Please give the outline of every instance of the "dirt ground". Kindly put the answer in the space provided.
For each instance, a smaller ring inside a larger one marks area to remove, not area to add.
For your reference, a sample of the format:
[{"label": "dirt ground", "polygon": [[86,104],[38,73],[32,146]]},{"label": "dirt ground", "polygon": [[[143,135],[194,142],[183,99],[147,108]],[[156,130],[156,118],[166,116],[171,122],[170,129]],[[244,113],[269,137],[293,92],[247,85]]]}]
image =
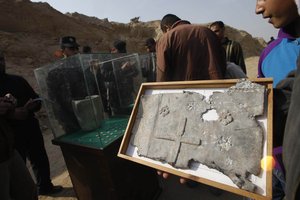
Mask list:
[{"label": "dirt ground", "polygon": [[[58,146],[52,144],[51,141],[53,138],[52,132],[48,127],[47,123],[41,120],[41,126],[43,130],[44,140],[50,163],[51,173],[52,180],[55,185],[61,185],[65,188],[62,192],[57,194],[53,196],[39,196],[39,200],[75,200],[77,199],[74,191],[72,185],[65,163],[60,149]],[[164,185],[164,191],[159,200],[179,200],[187,198],[185,194],[188,194],[190,200],[197,199],[201,196],[201,199],[207,199],[211,200],[216,199],[222,200],[229,199],[233,200],[236,199],[243,199],[243,198],[226,192],[218,197],[213,196],[205,186],[196,189],[192,189],[181,186],[178,184],[177,180],[170,180],[170,182]],[[257,69],[258,57],[251,57],[246,59],[246,63],[248,75],[249,78],[255,78],[257,73]]]},{"label": "dirt ground", "polygon": [[257,69],[259,58],[260,57],[250,57],[245,60],[245,61],[247,69],[247,74],[249,78],[256,78],[257,76]]}]

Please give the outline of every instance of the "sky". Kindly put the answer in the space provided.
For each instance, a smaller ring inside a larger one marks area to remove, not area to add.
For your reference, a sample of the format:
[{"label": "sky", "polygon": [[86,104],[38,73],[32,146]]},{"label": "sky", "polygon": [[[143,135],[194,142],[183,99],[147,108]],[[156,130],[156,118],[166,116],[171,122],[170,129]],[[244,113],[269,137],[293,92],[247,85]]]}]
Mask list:
[{"label": "sky", "polygon": [[108,20],[117,22],[126,23],[130,22],[130,19],[136,17],[140,17],[140,21],[146,22],[154,20],[160,20],[164,15],[169,13],[174,14],[183,19],[195,23],[203,24],[219,20],[223,21],[225,24],[240,30],[244,30],[251,34],[254,37],[261,37],[268,41],[271,36],[276,37],[278,31],[261,16],[255,14],[255,8],[256,0],[105,0],[30,0],[33,2],[47,2],[54,8],[62,13],[71,12],[71,13],[75,12],[100,19],[108,18]]}]

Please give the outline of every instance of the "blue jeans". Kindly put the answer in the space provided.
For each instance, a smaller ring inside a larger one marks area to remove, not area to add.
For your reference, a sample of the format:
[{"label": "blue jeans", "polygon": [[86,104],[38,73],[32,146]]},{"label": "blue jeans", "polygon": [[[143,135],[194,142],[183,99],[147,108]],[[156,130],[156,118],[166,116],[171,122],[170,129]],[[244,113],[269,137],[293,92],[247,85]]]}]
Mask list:
[{"label": "blue jeans", "polygon": [[282,200],[284,198],[285,194],[285,179],[284,175],[281,170],[274,168],[272,172],[272,186],[273,200]]}]

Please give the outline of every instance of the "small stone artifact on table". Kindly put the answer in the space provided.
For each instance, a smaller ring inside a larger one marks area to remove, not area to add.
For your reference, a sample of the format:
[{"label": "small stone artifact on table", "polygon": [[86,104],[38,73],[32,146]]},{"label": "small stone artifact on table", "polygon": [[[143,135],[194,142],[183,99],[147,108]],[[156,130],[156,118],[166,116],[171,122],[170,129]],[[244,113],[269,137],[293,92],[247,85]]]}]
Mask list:
[{"label": "small stone artifact on table", "polygon": [[[168,163],[176,168],[189,169],[191,162],[198,162],[207,166],[218,170],[226,175],[240,188],[249,191],[255,191],[256,186],[249,179],[250,174],[257,175],[261,172],[260,163],[263,152],[264,131],[256,119],[256,117],[264,114],[264,109],[265,87],[247,80],[242,80],[234,86],[229,88],[223,92],[215,92],[206,100],[205,96],[196,92],[170,93],[166,93],[141,96],[139,107],[132,133],[131,143],[138,148],[138,155]],[[204,120],[203,115],[214,109],[218,115],[218,119],[214,120]]]}]

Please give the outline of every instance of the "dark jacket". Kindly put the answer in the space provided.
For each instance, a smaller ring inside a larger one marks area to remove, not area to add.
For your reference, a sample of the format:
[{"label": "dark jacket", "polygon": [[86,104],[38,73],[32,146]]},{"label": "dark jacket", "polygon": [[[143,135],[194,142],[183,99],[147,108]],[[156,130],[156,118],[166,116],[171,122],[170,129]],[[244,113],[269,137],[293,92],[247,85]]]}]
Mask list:
[{"label": "dark jacket", "polygon": [[3,117],[4,116],[0,116],[0,163],[6,161],[12,156],[14,143],[13,142],[13,133],[10,127],[7,122]]},{"label": "dark jacket", "polygon": [[247,74],[246,67],[243,54],[242,48],[240,44],[238,42],[230,40],[226,37],[222,40],[222,45],[226,52],[226,61],[235,63],[236,65],[240,66],[244,73]]},{"label": "dark jacket", "polygon": [[286,172],[286,186],[285,191],[287,200],[296,200],[300,199],[300,102],[300,57],[298,57],[298,65],[296,75],[293,86],[291,101],[284,134],[283,147],[283,159],[284,165]]},{"label": "dark jacket", "polygon": [[[29,101],[27,100],[37,98],[39,97],[35,92],[33,89],[25,79],[19,76],[15,75],[6,74],[1,76],[0,81],[0,96],[3,96],[8,93],[12,94],[17,100],[17,106],[15,107],[22,107]],[[15,135],[15,139],[21,141],[26,138],[26,139],[30,139],[28,137],[36,131],[40,131],[39,129],[39,125],[38,121],[35,117],[33,112],[30,112],[28,117],[24,120],[17,120],[11,119],[10,118],[9,123],[13,130]],[[41,107],[41,102],[40,104],[35,111],[38,111]]]}]

